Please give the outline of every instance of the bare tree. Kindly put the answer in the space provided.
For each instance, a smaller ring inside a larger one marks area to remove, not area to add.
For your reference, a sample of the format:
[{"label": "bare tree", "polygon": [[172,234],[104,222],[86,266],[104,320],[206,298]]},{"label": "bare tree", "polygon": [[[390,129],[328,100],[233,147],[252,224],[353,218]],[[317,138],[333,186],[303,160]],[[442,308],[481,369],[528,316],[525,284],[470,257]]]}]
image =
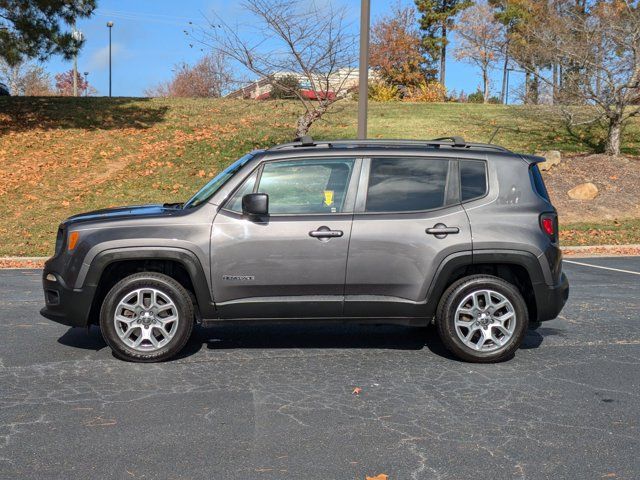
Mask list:
[{"label": "bare tree", "polygon": [[[200,31],[198,40],[215,51],[223,53],[253,74],[269,79],[282,90],[289,91],[304,107],[304,112],[298,119],[296,130],[297,136],[305,135],[315,121],[321,118],[335,102],[344,96],[356,59],[355,36],[349,32],[345,9],[337,9],[329,2],[318,3],[301,0],[246,0],[241,4],[255,19],[247,29],[232,28],[220,18],[210,19],[208,27]],[[295,74],[307,85],[314,95],[307,95],[302,91],[293,89],[284,82],[278,81],[285,74]]]},{"label": "bare tree", "polygon": [[[640,90],[640,2],[631,0],[601,0],[586,8],[576,9],[574,2],[565,1],[560,15],[549,19],[547,27],[530,32],[539,40],[539,47],[550,63],[556,63],[566,72],[571,72],[572,78],[580,81],[570,81],[565,77],[562,95],[570,95],[573,101],[592,106],[594,114],[584,119],[584,108],[580,109],[581,115],[576,115],[576,109],[564,108],[569,128],[599,122],[603,124],[607,132],[605,152],[612,155],[619,155],[624,128],[632,117],[640,115],[640,107],[633,105]],[[549,79],[539,75],[542,82],[551,83]]]},{"label": "bare tree", "polygon": [[21,61],[13,65],[9,65],[5,60],[0,60],[0,79],[6,82],[13,96],[40,96],[55,95],[52,85],[52,81],[50,76],[43,67],[37,64],[29,62]]},{"label": "bare tree", "polygon": [[483,89],[483,102],[488,104],[490,96],[490,80],[489,71],[499,59],[506,44],[504,26],[496,21],[493,10],[487,3],[477,3],[460,13],[456,29],[456,33],[459,39],[454,55],[459,60],[466,61],[479,67],[482,75]]},{"label": "bare tree", "polygon": [[26,96],[50,96],[55,94],[52,85],[52,80],[50,75],[41,65],[30,65],[27,69],[22,78],[22,94]]},{"label": "bare tree", "polygon": [[232,73],[229,68],[226,57],[218,52],[212,52],[201,59],[193,66],[186,64],[178,65],[171,80],[145,90],[145,94],[150,97],[193,97],[197,98],[220,97],[230,89],[234,83]]}]

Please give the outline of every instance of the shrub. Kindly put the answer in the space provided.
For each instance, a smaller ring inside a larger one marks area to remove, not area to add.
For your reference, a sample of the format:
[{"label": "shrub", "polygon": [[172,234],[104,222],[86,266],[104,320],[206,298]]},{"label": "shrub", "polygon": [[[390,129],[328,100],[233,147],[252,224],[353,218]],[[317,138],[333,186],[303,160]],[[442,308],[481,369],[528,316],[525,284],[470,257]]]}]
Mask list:
[{"label": "shrub", "polygon": [[387,83],[383,81],[377,81],[369,84],[369,99],[373,101],[384,102],[396,101],[400,99],[400,93],[399,89],[396,85],[392,85]]},{"label": "shrub", "polygon": [[408,89],[404,97],[404,101],[417,102],[444,102],[446,98],[446,88],[441,83],[434,81],[427,82],[423,81],[418,85]]},{"label": "shrub", "polygon": [[296,92],[300,90],[300,83],[298,78],[293,75],[285,75],[278,78],[277,83],[273,82],[269,98],[274,99],[292,99],[296,98]]},{"label": "shrub", "polygon": [[470,94],[469,94],[467,98],[467,102],[470,103],[483,103],[484,101],[484,97],[482,92],[478,91],[475,92]]}]

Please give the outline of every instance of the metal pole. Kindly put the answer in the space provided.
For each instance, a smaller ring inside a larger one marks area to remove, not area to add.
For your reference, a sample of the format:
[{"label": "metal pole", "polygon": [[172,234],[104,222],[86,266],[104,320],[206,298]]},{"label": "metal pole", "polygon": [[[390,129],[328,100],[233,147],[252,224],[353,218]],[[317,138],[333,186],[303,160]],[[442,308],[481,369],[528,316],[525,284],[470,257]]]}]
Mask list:
[{"label": "metal pole", "polygon": [[367,139],[367,121],[368,99],[368,81],[369,59],[369,41],[370,19],[370,0],[361,0],[360,44],[359,75],[358,113],[358,129],[357,133],[358,139]]},{"label": "metal pole", "polygon": [[[73,73],[73,96],[76,97],[78,96],[78,76],[77,61],[78,51],[76,47],[74,54]],[[81,32],[77,30],[74,22],[73,27],[72,36],[76,42],[80,42],[83,40],[83,36]]]},{"label": "metal pole", "polygon": [[113,22],[110,21],[106,23],[109,30],[109,97],[112,97],[112,38],[111,31],[112,33]]},{"label": "metal pole", "polygon": [[85,97],[88,97],[88,76],[89,72],[84,72],[85,82]]},{"label": "metal pole", "polygon": [[510,71],[508,68],[506,71],[506,88],[505,101],[505,105],[508,105],[509,93],[509,77]]},{"label": "metal pole", "polygon": [[78,96],[78,85],[77,78],[78,74],[77,61],[77,54],[74,54],[73,75],[73,96],[76,97]]}]

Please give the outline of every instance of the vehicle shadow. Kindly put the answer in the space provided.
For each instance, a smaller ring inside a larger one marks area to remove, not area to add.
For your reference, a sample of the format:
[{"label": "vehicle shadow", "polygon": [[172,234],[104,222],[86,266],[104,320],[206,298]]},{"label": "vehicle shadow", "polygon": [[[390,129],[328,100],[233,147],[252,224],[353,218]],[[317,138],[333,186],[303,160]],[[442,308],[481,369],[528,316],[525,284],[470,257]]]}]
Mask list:
[{"label": "vehicle shadow", "polygon": [[[446,349],[434,327],[414,327],[390,325],[314,324],[306,325],[276,324],[262,325],[248,324],[235,324],[210,327],[196,326],[190,339],[182,351],[171,360],[183,359],[195,355],[203,348],[214,351],[253,349],[379,349],[417,351],[426,348],[432,353],[440,357],[455,361],[460,361]],[[99,351],[107,346],[98,327],[94,325],[89,328],[70,328],[57,340],[60,344],[79,349]],[[543,343],[544,336],[534,329],[529,329],[522,344],[521,349],[536,349]],[[545,332],[550,329],[541,329]]]},{"label": "vehicle shadow", "polygon": [[63,335],[58,338],[57,342],[63,345],[80,349],[98,351],[106,347],[107,346],[101,334],[99,327],[93,325],[88,328],[72,327],[67,330]]},{"label": "vehicle shadow", "polygon": [[435,328],[393,325],[323,324],[319,323],[302,325],[280,324],[250,325],[225,325],[205,328],[201,327],[196,328],[191,339],[179,356],[183,358],[195,354],[205,346],[208,350],[257,349],[344,349],[348,350],[369,349],[418,351],[426,348],[438,356],[452,360],[457,360],[443,345]]}]

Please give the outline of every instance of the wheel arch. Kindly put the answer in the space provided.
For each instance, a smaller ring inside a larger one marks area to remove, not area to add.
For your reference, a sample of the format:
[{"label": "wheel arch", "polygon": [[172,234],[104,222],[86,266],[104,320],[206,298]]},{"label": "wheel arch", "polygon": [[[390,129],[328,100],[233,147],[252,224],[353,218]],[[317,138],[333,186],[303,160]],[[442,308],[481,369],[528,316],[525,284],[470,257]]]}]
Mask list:
[{"label": "wheel arch", "polygon": [[441,297],[445,290],[453,283],[463,277],[476,274],[489,274],[503,279],[515,285],[524,297],[531,321],[535,321],[538,316],[538,309],[536,301],[534,285],[545,282],[544,275],[538,259],[530,252],[514,250],[481,250],[470,252],[461,252],[450,255],[441,262],[429,290],[427,301],[428,317],[434,317]]},{"label": "wheel arch", "polygon": [[187,250],[179,248],[131,248],[108,249],[97,254],[92,261],[83,283],[96,288],[89,315],[90,322],[97,317],[102,301],[110,289],[121,279],[132,274],[146,271],[164,273],[170,276],[180,283],[192,296],[197,318],[216,318],[215,307],[210,292],[209,283],[201,263],[195,254]]}]

